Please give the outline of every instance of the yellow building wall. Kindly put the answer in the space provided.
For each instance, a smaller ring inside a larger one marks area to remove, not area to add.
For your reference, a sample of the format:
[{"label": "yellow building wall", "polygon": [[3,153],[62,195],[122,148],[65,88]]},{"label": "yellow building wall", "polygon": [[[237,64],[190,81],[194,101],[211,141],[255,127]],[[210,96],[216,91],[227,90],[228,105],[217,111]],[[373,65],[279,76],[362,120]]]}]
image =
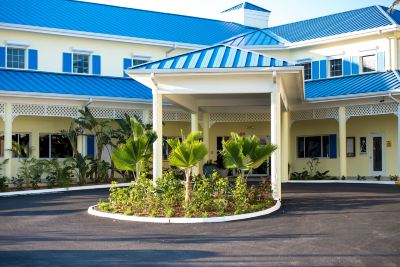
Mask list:
[{"label": "yellow building wall", "polygon": [[[351,117],[347,122],[347,137],[356,137],[356,157],[347,157],[347,170],[348,176],[370,176],[370,162],[371,144],[372,140],[370,134],[373,133],[381,133],[385,135],[385,141],[390,141],[390,147],[384,142],[384,151],[386,158],[386,175],[393,175],[398,173],[397,158],[398,141],[397,138],[397,117],[394,115],[378,115],[380,116]],[[329,120],[296,121],[291,126],[290,164],[291,166],[290,172],[300,172],[307,168],[306,162],[310,159],[305,159],[297,158],[297,145],[296,138],[302,136],[323,135],[336,134],[338,137],[338,124],[336,120]],[[318,170],[322,171],[329,170],[331,175],[339,176],[339,159],[334,159],[320,158],[320,163]],[[367,137],[367,154],[360,154],[360,137]],[[339,149],[336,153],[339,155]],[[337,148],[340,149],[338,144]]]},{"label": "yellow building wall", "polygon": [[[72,52],[72,48],[81,48],[93,50],[93,55],[101,55],[101,75],[123,77],[123,58],[130,58],[132,54],[150,56],[151,60],[161,59],[166,57],[166,52],[172,47],[165,47],[126,43],[93,39],[54,35],[26,32],[7,30],[0,30],[0,44],[3,44],[7,41],[19,42],[28,44],[30,49],[38,49],[38,69],[42,71],[57,72],[62,72],[62,52]],[[188,50],[180,49],[176,49],[168,56],[171,56],[183,53]]]}]

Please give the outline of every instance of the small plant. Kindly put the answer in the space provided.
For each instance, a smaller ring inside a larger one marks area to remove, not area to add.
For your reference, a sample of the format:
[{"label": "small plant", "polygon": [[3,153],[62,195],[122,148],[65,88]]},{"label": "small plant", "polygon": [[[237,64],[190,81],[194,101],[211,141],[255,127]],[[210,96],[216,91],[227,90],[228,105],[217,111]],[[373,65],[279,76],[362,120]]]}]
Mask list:
[{"label": "small plant", "polygon": [[366,179],[366,177],[365,176],[357,175],[357,180],[361,181],[365,181]]},{"label": "small plant", "polygon": [[61,187],[69,187],[72,181],[73,173],[73,166],[72,166],[66,161],[64,162],[57,159],[53,159],[47,162],[47,166],[49,177],[46,181],[51,181],[55,180],[57,185]]},{"label": "small plant", "polygon": [[378,181],[380,181],[382,177],[381,175],[378,175],[373,177]]},{"label": "small plant", "polygon": [[235,186],[233,192],[233,197],[235,205],[235,214],[239,214],[247,211],[247,210],[249,206],[248,192],[247,188],[247,184],[243,176],[237,176]]},{"label": "small plant", "polygon": [[8,180],[6,176],[0,176],[0,192],[5,192],[7,189],[8,188],[7,181]]},{"label": "small plant", "polygon": [[25,179],[23,177],[19,176],[15,177],[12,177],[12,183],[14,186],[17,192],[18,191],[23,191],[24,189],[24,185]]},{"label": "small plant", "polygon": [[399,176],[397,175],[391,175],[389,177],[391,182],[392,181],[398,181],[399,180]]},{"label": "small plant", "polygon": [[293,180],[309,180],[310,178],[309,172],[306,170],[302,171],[304,172],[295,172],[291,173],[290,179]]},{"label": "small plant", "polygon": [[170,218],[174,216],[175,214],[175,210],[171,208],[168,208],[165,212],[165,217]]},{"label": "small plant", "polygon": [[346,180],[346,178],[347,177],[343,176],[342,175],[341,180]]},{"label": "small plant", "polygon": [[318,165],[320,164],[319,158],[317,158],[313,157],[308,160],[306,164],[309,170],[308,169],[309,173],[310,176],[314,176],[314,174],[317,170],[318,169]]}]

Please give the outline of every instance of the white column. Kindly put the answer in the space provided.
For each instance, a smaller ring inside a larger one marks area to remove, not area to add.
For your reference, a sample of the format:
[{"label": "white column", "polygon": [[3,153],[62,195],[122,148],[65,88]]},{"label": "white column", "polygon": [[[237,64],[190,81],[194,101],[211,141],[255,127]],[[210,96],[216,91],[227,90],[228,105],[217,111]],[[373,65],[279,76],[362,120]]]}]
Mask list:
[{"label": "white column", "polygon": [[397,70],[398,68],[398,40],[395,35],[394,37],[389,38],[390,42],[390,69],[393,70]]},{"label": "white column", "polygon": [[281,139],[282,147],[281,151],[282,169],[282,182],[286,182],[289,180],[289,176],[288,172],[289,172],[288,166],[289,162],[289,115],[288,111],[284,111],[283,113],[282,111],[282,141]]},{"label": "white column", "polygon": [[282,148],[281,141],[281,101],[279,89],[275,87],[271,94],[271,143],[277,145],[277,150],[272,154],[271,163],[271,185],[273,193],[273,196],[275,200],[281,199],[281,189],[280,191],[281,183],[281,161],[280,152]]},{"label": "white column", "polygon": [[146,124],[144,125],[151,123],[150,116],[150,111],[148,109],[144,109],[146,110],[143,110],[143,124]]},{"label": "white column", "polygon": [[397,146],[398,154],[397,152],[398,160],[398,167],[397,165],[398,169],[398,175],[400,175],[400,104],[398,104],[397,118],[398,120],[397,128],[398,132],[397,131],[398,137]]},{"label": "white column", "polygon": [[[210,152],[209,142],[209,138],[210,120],[210,114],[208,113],[203,113],[203,141],[207,149],[207,151]],[[205,163],[206,162],[210,159],[210,156],[208,152],[207,154],[204,159]]]},{"label": "white column", "polygon": [[10,179],[12,175],[12,125],[13,121],[12,110],[12,105],[11,103],[7,103],[5,104],[4,125],[4,160],[8,159],[8,161],[6,165],[5,166],[5,170],[4,175]]},{"label": "white column", "polygon": [[162,95],[158,93],[157,89],[153,89],[153,129],[157,134],[158,138],[153,144],[153,182],[162,175],[162,161],[163,163],[162,154],[162,143],[163,139],[162,118]]},{"label": "white column", "polygon": [[346,108],[344,107],[339,107],[339,150],[340,170],[340,177],[345,176],[343,177],[347,177],[347,164],[346,145],[346,135],[347,137],[346,130]]},{"label": "white column", "polygon": [[[191,113],[191,132],[199,131],[199,127],[198,112],[194,113]],[[197,164],[197,166],[193,168],[193,174],[194,176],[199,174],[199,164]]]},{"label": "white column", "polygon": [[87,138],[86,136],[82,134],[77,137],[77,149],[78,151],[83,157],[87,155]]}]

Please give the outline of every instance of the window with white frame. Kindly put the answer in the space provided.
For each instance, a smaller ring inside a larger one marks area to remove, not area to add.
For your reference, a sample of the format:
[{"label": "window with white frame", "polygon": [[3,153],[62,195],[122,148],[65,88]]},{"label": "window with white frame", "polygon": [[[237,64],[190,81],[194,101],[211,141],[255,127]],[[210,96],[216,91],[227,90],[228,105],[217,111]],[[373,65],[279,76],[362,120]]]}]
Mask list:
[{"label": "window with white frame", "polygon": [[73,53],[73,71],[74,73],[89,74],[89,66],[90,56],[89,54],[79,53]]},{"label": "window with white frame", "polygon": [[312,77],[312,66],[311,62],[305,62],[307,63],[302,63],[298,65],[305,67],[304,68],[304,80],[310,80]]},{"label": "window with white frame", "polygon": [[365,55],[361,56],[362,72],[365,73],[372,72],[377,70],[377,61],[376,54],[368,54],[370,55]]},{"label": "window with white frame", "polygon": [[328,135],[324,135],[322,136],[307,136],[297,137],[297,154],[298,158],[325,158],[329,157],[329,152],[330,142],[329,137]]},{"label": "window with white frame", "polygon": [[60,134],[39,134],[39,158],[67,158],[73,156],[73,152],[71,144],[69,140],[64,136]]},{"label": "window with white frame", "polygon": [[7,53],[6,51],[7,57],[6,55],[7,63],[7,68],[12,68],[23,69],[25,68],[26,60],[26,50],[25,48],[17,47],[7,47]]},{"label": "window with white frame", "polygon": [[342,76],[342,72],[343,64],[341,57],[340,59],[333,59],[329,60],[329,71],[330,77],[333,77]]}]

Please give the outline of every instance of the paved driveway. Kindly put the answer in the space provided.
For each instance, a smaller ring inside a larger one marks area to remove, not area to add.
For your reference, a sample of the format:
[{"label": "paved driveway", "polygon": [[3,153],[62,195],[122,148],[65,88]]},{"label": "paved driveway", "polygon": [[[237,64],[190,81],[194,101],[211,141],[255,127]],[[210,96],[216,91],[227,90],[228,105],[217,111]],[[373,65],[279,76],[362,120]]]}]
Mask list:
[{"label": "paved driveway", "polygon": [[284,204],[281,210],[270,216],[247,221],[216,224],[190,225],[166,225],[124,222],[90,216],[86,212],[87,207],[106,195],[107,191],[103,190],[0,198],[0,266],[174,266],[178,265],[203,266],[400,266],[400,186],[366,185],[295,185],[284,185]]}]

